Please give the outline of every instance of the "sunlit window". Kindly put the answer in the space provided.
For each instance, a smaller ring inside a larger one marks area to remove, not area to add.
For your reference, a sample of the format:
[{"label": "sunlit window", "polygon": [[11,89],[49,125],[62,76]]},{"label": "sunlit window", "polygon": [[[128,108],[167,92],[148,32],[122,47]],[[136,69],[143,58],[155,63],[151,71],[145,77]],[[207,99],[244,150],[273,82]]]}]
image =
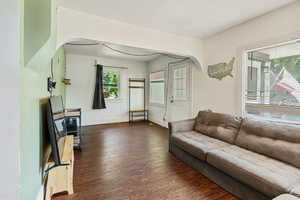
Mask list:
[{"label": "sunlit window", "polygon": [[119,96],[120,91],[119,84],[120,81],[119,72],[109,71],[105,71],[103,74],[103,83],[104,97],[107,99],[117,99]]},{"label": "sunlit window", "polygon": [[150,103],[158,104],[163,105],[165,104],[165,73],[164,71],[160,71],[158,72],[154,72],[150,74]]},{"label": "sunlit window", "polygon": [[248,52],[247,59],[246,104],[246,111],[248,115],[253,115],[290,121],[300,121],[300,43],[295,42],[290,44]]}]

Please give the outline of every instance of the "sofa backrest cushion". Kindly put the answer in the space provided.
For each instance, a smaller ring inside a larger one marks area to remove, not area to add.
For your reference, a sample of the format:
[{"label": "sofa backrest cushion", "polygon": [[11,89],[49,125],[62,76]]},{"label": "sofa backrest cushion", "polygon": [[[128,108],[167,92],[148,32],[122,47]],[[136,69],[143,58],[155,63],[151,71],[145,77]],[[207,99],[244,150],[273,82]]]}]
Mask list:
[{"label": "sofa backrest cushion", "polygon": [[280,160],[300,168],[300,126],[296,125],[274,122],[265,121],[256,119],[252,119],[248,118],[243,120],[240,131],[235,142],[235,144],[246,149]]},{"label": "sofa backrest cushion", "polygon": [[241,118],[226,114],[216,113],[209,111],[200,111],[197,116],[194,129],[199,132],[205,135],[233,144],[235,140],[241,124]]}]

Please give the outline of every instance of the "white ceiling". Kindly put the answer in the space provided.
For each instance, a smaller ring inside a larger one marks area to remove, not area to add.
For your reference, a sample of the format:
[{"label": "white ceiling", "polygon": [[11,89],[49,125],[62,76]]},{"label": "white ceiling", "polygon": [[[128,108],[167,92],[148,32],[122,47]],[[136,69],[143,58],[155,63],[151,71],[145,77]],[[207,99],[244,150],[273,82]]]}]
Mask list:
[{"label": "white ceiling", "polygon": [[[65,50],[67,54],[71,54],[84,55],[98,57],[106,57],[122,59],[132,60],[144,62],[150,61],[157,58],[160,55],[146,56],[134,56],[128,55],[114,51],[118,50],[132,54],[139,54],[137,55],[150,54],[157,53],[157,52],[149,50],[144,49],[125,46],[122,45],[110,44],[107,43],[105,44],[114,49],[114,50],[110,49],[104,46],[99,42],[88,40],[79,40],[77,41],[71,42],[71,44],[78,44],[76,45],[67,45],[69,44],[64,45]],[[84,44],[99,44],[97,45],[82,45]]]},{"label": "white ceiling", "polygon": [[64,7],[111,19],[144,27],[177,34],[180,35],[198,37],[203,38],[224,30],[233,26],[244,22],[248,20],[264,14],[278,8],[297,0],[74,0],[60,0],[59,4]]}]

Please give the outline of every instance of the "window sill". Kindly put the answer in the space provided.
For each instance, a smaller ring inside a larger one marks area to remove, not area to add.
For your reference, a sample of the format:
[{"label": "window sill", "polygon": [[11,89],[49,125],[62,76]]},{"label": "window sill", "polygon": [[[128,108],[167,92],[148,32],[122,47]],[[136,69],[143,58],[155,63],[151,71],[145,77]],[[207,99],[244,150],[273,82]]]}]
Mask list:
[{"label": "window sill", "polygon": [[118,98],[114,99],[105,99],[105,102],[108,103],[118,103],[123,101],[123,99],[121,98]]},{"label": "window sill", "polygon": [[300,122],[296,121],[282,120],[283,119],[271,118],[265,117],[252,114],[246,114],[246,117],[250,117],[256,119],[268,121],[272,122],[276,122],[281,123],[293,125],[300,125]]},{"label": "window sill", "polygon": [[164,108],[165,106],[165,104],[153,103],[152,104],[150,101],[149,106],[160,107]]},{"label": "window sill", "polygon": [[300,110],[300,106],[288,105],[281,105],[265,104],[253,103],[247,102],[246,105],[247,106],[255,107],[260,108],[268,108],[275,109],[273,108],[286,109],[293,109],[293,110],[295,109]]}]

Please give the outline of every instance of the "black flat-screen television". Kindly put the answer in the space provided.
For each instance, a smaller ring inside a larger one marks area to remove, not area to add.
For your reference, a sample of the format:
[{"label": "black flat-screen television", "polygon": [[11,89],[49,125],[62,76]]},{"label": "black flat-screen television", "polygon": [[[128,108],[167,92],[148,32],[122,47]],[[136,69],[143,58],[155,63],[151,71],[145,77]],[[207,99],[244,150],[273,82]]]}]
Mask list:
[{"label": "black flat-screen television", "polygon": [[48,129],[51,147],[51,152],[52,158],[55,164],[56,165],[51,167],[51,168],[57,166],[63,165],[61,159],[64,147],[65,140],[65,136],[67,135],[66,127],[66,123],[62,101],[62,98],[59,96],[54,96],[49,98],[48,102],[47,117],[48,125]]}]

